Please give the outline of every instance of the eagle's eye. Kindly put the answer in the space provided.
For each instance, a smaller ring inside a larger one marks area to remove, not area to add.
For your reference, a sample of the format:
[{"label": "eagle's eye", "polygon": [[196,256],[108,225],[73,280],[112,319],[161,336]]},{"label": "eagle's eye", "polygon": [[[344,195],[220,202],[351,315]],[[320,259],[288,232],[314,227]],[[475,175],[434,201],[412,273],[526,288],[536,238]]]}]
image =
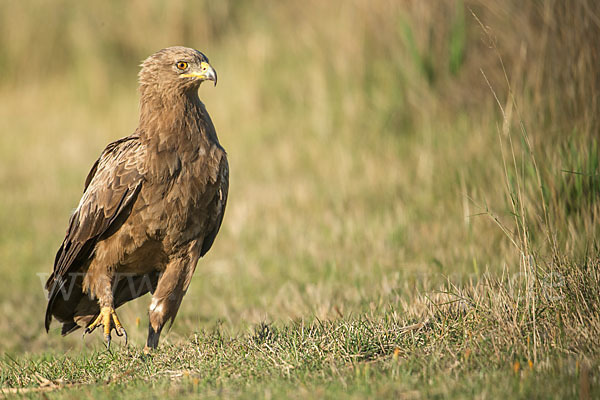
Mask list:
[{"label": "eagle's eye", "polygon": [[184,70],[188,68],[188,63],[183,61],[179,61],[176,63],[176,67],[180,70]]}]

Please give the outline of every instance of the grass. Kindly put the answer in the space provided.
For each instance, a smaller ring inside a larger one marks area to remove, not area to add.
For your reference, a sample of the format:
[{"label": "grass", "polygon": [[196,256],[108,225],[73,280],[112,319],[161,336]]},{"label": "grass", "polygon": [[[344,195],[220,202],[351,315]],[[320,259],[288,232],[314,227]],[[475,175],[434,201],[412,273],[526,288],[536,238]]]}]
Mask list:
[{"label": "grass", "polygon": [[[122,347],[113,352],[99,351],[37,355],[22,361],[5,356],[3,363],[9,367],[1,376],[9,387],[22,387],[23,394],[35,394],[39,391],[52,391],[63,385],[61,393],[64,397],[99,396],[148,397],[147,388],[177,396],[234,397],[243,396],[336,397],[343,393],[355,396],[394,397],[498,396],[507,392],[524,397],[574,397],[581,391],[589,390],[590,361],[549,348],[534,362],[535,350],[530,340],[531,332],[530,320],[522,315],[524,310],[514,303],[515,293],[505,292],[511,285],[488,277],[479,285],[459,289],[450,283],[433,298],[417,295],[410,304],[402,302],[397,294],[388,295],[364,314],[344,316],[325,321],[319,319],[290,321],[278,324],[258,324],[253,331],[233,335],[220,324],[197,332],[187,339],[163,346],[156,352],[146,357],[139,346]],[[516,321],[505,322],[499,312],[504,307]],[[522,333],[521,341],[514,342],[516,329]],[[540,324],[547,320],[541,313]],[[416,323],[404,325],[410,318]],[[554,315],[555,309],[545,313]]]},{"label": "grass", "polygon": [[[597,5],[592,1],[522,5],[518,2],[450,1],[432,5],[357,0],[345,8],[334,2],[283,3],[191,2],[104,3],[90,8],[67,0],[58,5],[9,3],[0,9],[0,122],[0,329],[0,394],[55,398],[242,397],[397,398],[598,397],[600,364],[599,188],[597,42]],[[210,253],[201,260],[177,318],[158,350],[147,357],[141,351],[146,335],[148,297],[125,305],[119,312],[132,343],[105,351],[100,336],[61,338],[55,324],[48,336],[42,327],[46,296],[41,288],[89,168],[106,143],[133,132],[137,124],[136,74],[138,61],[159,48],[174,44],[196,46],[208,55],[219,74],[219,86],[200,89],[231,163],[231,191],[223,228]]]}]

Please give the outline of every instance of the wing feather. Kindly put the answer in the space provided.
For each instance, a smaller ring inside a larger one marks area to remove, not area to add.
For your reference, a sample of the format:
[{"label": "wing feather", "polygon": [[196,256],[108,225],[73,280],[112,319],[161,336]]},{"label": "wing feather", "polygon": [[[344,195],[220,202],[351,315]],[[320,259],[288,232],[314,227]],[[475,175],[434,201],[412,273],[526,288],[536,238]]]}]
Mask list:
[{"label": "wing feather", "polygon": [[200,256],[204,256],[211,248],[220,229],[223,219],[228,196],[228,191],[229,169],[227,159],[225,155],[221,160],[219,172],[220,175],[219,180],[219,186],[215,198],[215,211],[212,217],[214,221],[212,225],[212,229],[208,232],[203,241]]},{"label": "wing feather", "polygon": [[69,278],[68,274],[78,271],[86,261],[92,257],[95,245],[104,233],[110,230],[114,232],[114,224],[116,219],[124,213],[129,212],[141,188],[144,178],[143,168],[137,160],[143,159],[143,149],[137,136],[130,136],[109,144],[95,163],[86,179],[82,198],[78,206],[71,216],[65,238],[56,255],[53,272],[47,282],[45,287],[49,291],[45,325],[48,331],[52,313],[52,306],[57,296]]}]

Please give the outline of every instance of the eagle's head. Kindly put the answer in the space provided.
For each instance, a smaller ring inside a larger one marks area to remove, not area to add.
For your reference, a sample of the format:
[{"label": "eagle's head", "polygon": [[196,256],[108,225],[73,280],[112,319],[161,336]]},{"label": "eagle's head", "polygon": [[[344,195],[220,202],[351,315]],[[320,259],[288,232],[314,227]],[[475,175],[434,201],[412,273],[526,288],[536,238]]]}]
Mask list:
[{"label": "eagle's head", "polygon": [[212,80],[216,86],[217,80],[217,76],[216,72],[210,64],[207,57],[199,51],[191,48],[176,46],[163,49],[155,53],[142,62],[139,77],[140,86],[142,90],[149,89],[153,92],[173,91],[182,92],[187,92],[191,90],[197,90],[201,83],[206,80]]}]

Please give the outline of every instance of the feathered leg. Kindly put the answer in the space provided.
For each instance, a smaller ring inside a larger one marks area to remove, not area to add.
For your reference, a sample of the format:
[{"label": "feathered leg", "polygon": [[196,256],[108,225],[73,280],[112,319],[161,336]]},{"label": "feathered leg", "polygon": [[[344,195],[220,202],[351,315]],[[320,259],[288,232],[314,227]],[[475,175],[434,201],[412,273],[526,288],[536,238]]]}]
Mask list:
[{"label": "feathered leg", "polygon": [[151,303],[149,307],[149,328],[147,342],[145,349],[146,352],[157,347],[161,332],[166,323],[174,320],[190,282],[198,257],[186,255],[182,257],[178,257],[170,261],[161,277],[159,278],[157,287],[152,297]]},{"label": "feathered leg", "polygon": [[[98,298],[98,302],[100,306],[100,313],[94,321],[85,328],[84,332],[84,336],[92,332],[99,326],[103,326],[104,336],[108,350],[110,348],[111,340],[111,333],[114,328],[117,336],[124,336],[126,345],[128,340],[127,334],[118,317],[114,308],[112,288],[112,279],[106,275],[95,275],[87,274],[86,279],[90,278],[88,282],[83,282],[86,284],[93,279],[93,284],[92,289]],[[92,285],[86,285],[89,287]]]}]

